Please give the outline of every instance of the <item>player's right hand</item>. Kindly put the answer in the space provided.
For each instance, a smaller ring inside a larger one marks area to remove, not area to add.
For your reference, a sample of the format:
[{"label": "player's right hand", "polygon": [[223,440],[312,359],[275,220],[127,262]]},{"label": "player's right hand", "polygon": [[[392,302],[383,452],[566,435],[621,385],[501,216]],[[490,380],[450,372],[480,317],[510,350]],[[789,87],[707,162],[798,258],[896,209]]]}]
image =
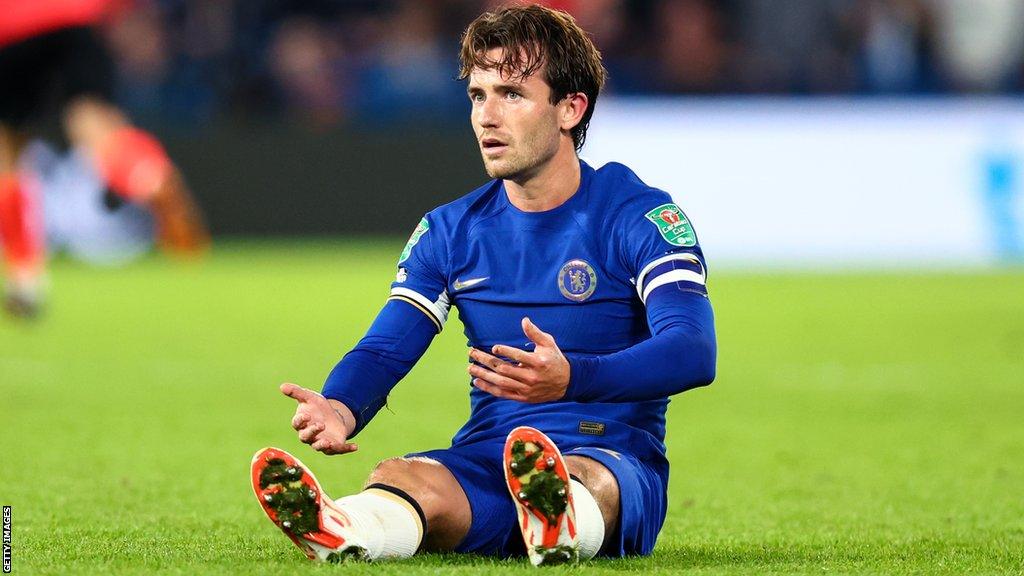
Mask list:
[{"label": "player's right hand", "polygon": [[297,401],[298,405],[291,425],[297,432],[301,441],[310,445],[313,449],[328,455],[349,453],[357,450],[358,446],[347,441],[355,426],[354,417],[349,409],[342,403],[327,399],[319,393],[291,383],[283,383],[280,388],[281,392]]}]

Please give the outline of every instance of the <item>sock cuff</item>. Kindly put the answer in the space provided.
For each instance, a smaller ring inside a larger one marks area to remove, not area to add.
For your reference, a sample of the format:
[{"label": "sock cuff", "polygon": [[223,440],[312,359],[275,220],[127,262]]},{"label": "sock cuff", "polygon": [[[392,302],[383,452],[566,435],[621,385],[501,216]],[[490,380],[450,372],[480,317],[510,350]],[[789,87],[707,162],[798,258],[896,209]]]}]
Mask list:
[{"label": "sock cuff", "polygon": [[421,546],[427,530],[427,523],[425,514],[417,501],[406,492],[396,487],[381,483],[374,483],[365,487],[363,492],[377,491],[385,493],[380,495],[391,500],[399,500],[401,504],[405,505],[413,510],[419,522],[420,534],[420,544]]},{"label": "sock cuff", "polygon": [[571,478],[570,484],[574,502],[579,542],[579,550],[581,559],[590,559],[597,555],[602,548],[605,537],[605,525],[604,518],[596,499],[587,487],[576,478]]}]

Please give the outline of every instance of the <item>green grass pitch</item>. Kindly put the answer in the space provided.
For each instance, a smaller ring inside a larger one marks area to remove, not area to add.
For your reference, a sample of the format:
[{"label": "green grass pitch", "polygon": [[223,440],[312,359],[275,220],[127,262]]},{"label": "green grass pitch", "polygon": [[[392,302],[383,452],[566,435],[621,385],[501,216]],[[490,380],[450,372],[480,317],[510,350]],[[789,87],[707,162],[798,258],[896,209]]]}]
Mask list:
[{"label": "green grass pitch", "polygon": [[[282,380],[317,388],[340,355],[356,342],[384,299],[402,239],[379,242],[226,244],[201,266],[176,266],[156,257],[121,270],[100,270],[65,261],[54,263],[52,305],[43,321],[30,325],[0,321],[0,503],[12,505],[14,574],[166,573],[171,574],[493,574],[528,570],[526,562],[431,554],[400,563],[334,566],[310,564],[265,518],[250,492],[247,469],[252,452],[269,444],[292,450],[312,466],[333,496],[355,491],[378,459],[446,444],[468,413],[465,341],[454,319],[363,435],[356,455],[317,456],[297,440],[289,426],[294,403],[276,391]],[[668,441],[672,469],[669,515],[653,557],[591,563],[547,572],[743,574],[782,573],[1021,573],[1024,569],[1024,274],[1017,272],[972,274],[890,273],[866,274],[717,274],[709,281],[720,333],[719,377],[715,385],[678,396],[670,407]]]}]

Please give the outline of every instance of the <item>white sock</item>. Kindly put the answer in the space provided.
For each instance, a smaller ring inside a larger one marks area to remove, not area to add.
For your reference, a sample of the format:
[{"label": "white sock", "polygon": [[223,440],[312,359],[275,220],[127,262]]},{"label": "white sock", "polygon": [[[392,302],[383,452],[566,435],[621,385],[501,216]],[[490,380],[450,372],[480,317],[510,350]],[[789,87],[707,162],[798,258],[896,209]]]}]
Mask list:
[{"label": "white sock", "polygon": [[344,497],[335,501],[349,516],[357,534],[363,538],[366,544],[369,560],[412,557],[418,548],[423,536],[423,527],[418,513],[408,501],[388,491],[376,488],[370,488],[358,494]]},{"label": "white sock", "polygon": [[602,545],[605,535],[605,521],[596,500],[588,489],[581,483],[574,479],[570,479],[571,491],[574,503],[577,533],[579,540],[579,554],[581,559],[589,559],[595,557]]}]

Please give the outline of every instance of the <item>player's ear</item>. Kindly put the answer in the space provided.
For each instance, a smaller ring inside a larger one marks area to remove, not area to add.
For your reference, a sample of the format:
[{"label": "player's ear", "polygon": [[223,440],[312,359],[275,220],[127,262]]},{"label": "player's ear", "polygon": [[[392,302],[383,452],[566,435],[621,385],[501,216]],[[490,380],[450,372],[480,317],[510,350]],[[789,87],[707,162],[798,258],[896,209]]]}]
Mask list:
[{"label": "player's ear", "polygon": [[567,131],[570,130],[580,123],[589,105],[589,100],[585,93],[579,92],[575,92],[565,96],[559,104],[560,112],[560,128]]}]

